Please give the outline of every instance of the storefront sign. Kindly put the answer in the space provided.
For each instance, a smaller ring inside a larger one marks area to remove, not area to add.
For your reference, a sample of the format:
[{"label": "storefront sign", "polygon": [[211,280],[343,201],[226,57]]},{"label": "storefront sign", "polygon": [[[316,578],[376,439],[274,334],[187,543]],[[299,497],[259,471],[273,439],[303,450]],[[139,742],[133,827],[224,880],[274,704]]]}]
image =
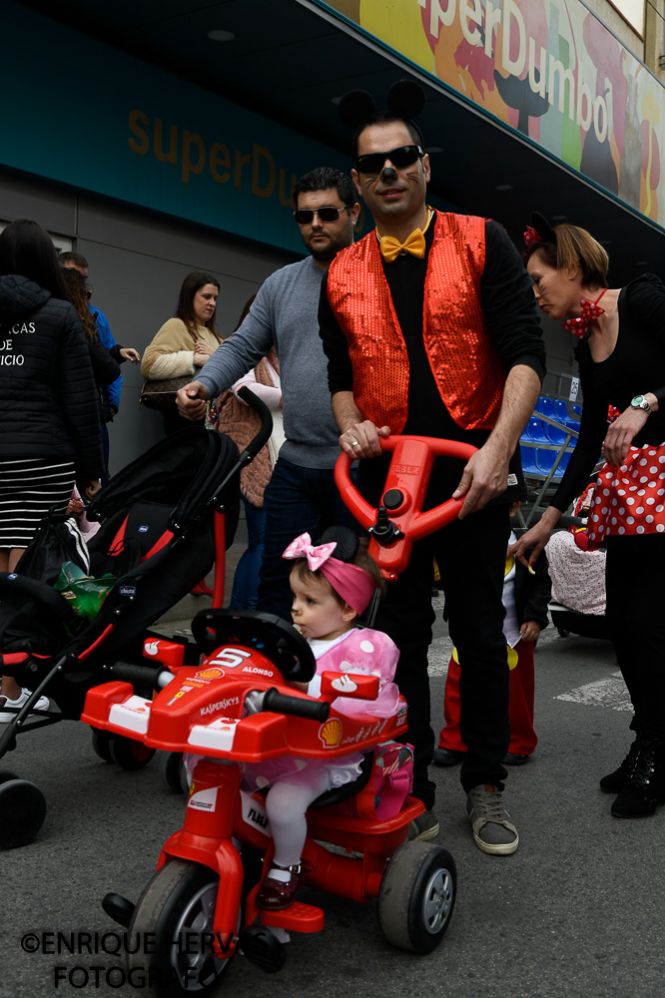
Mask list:
[{"label": "storefront sign", "polygon": [[3,4],[3,55],[0,66],[3,99],[0,114],[0,164],[180,217],[288,250],[304,252],[298,230],[291,216],[290,192],[297,177],[318,166],[331,166],[348,171],[349,161],[339,153],[191,83],[135,59],[9,0]]},{"label": "storefront sign", "polygon": [[650,218],[665,224],[665,185],[660,162],[665,145],[665,89],[580,0],[354,0],[315,0],[320,6],[337,13],[436,78]]}]

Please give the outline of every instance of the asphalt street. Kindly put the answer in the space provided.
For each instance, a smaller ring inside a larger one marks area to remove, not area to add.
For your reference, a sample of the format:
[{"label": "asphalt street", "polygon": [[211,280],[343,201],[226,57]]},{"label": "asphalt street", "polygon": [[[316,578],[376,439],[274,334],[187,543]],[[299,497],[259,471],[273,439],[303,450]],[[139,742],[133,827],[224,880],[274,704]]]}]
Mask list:
[{"label": "asphalt street", "polygon": [[[381,936],[373,903],[366,906],[311,893],[309,897],[325,906],[327,921],[323,934],[292,937],[284,970],[271,977],[239,956],[218,991],[242,998],[353,994],[356,998],[439,995],[449,998],[585,998],[662,996],[664,988],[663,903],[665,812],[641,821],[621,821],[609,817],[611,799],[597,789],[598,778],[619,763],[629,743],[627,698],[607,643],[559,636],[550,627],[537,650],[537,727],[541,741],[529,765],[511,771],[505,798],[522,837],[519,852],[508,858],[488,857],[477,850],[469,834],[457,769],[435,770],[442,844],[454,854],[459,874],[457,906],[442,945],[432,955],[419,957],[392,949]],[[112,955],[25,953],[21,942],[26,933],[105,932],[116,928],[100,907],[100,899],[111,888],[135,900],[151,874],[161,843],[180,823],[184,800],[163,790],[155,761],[143,771],[130,773],[100,761],[91,751],[89,730],[80,723],[68,722],[26,736],[2,765],[37,783],[46,795],[49,809],[44,827],[34,844],[3,854],[2,997],[23,998],[37,994],[116,996],[136,993],[121,984],[120,959]],[[433,644],[432,667],[433,722],[439,726],[443,679],[450,647],[443,631]]]}]

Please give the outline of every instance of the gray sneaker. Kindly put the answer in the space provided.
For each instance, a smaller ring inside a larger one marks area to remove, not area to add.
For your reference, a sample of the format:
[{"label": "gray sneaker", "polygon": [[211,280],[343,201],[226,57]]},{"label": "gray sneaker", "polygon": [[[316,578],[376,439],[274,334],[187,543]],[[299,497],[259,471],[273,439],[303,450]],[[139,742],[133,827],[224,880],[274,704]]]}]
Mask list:
[{"label": "gray sneaker", "polygon": [[467,811],[471,824],[475,843],[483,852],[494,855],[510,855],[517,850],[519,842],[518,832],[503,804],[501,792],[493,785],[478,785],[470,790],[467,796]]},{"label": "gray sneaker", "polygon": [[439,823],[433,811],[427,810],[410,822],[408,837],[409,841],[428,841],[434,839],[439,835],[440,829]]}]

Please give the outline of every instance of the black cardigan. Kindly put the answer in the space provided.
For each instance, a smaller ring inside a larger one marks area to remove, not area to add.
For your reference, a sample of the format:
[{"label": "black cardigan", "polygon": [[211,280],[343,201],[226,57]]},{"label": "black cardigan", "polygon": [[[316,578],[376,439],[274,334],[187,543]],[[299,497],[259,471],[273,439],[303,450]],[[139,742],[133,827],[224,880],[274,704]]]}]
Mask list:
[{"label": "black cardigan", "polygon": [[[658,393],[665,388],[665,286],[654,274],[645,274],[623,287],[618,298],[619,330],[615,350],[603,362],[594,362],[587,341],[583,340],[576,350],[584,402],[578,441],[560,485],[552,501],[554,508],[565,511],[586,484],[600,455],[601,446],[607,431],[607,414],[610,403],[623,412],[637,394]],[[649,416],[643,429],[632,442],[637,446],[665,442],[665,402],[659,401],[659,410]]]}]

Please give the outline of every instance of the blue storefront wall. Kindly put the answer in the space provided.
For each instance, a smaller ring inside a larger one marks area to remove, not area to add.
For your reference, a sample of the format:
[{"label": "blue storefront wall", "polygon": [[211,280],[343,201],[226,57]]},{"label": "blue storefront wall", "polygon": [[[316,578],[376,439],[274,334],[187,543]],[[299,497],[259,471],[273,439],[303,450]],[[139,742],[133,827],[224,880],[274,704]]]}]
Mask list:
[{"label": "blue storefront wall", "polygon": [[319,164],[348,170],[348,159],[329,148],[204,89],[132,57],[8,0],[3,6],[3,55],[0,61],[0,79],[3,97],[0,115],[0,164],[209,226],[287,250],[302,252],[298,231],[290,219],[290,194],[295,178]]}]

